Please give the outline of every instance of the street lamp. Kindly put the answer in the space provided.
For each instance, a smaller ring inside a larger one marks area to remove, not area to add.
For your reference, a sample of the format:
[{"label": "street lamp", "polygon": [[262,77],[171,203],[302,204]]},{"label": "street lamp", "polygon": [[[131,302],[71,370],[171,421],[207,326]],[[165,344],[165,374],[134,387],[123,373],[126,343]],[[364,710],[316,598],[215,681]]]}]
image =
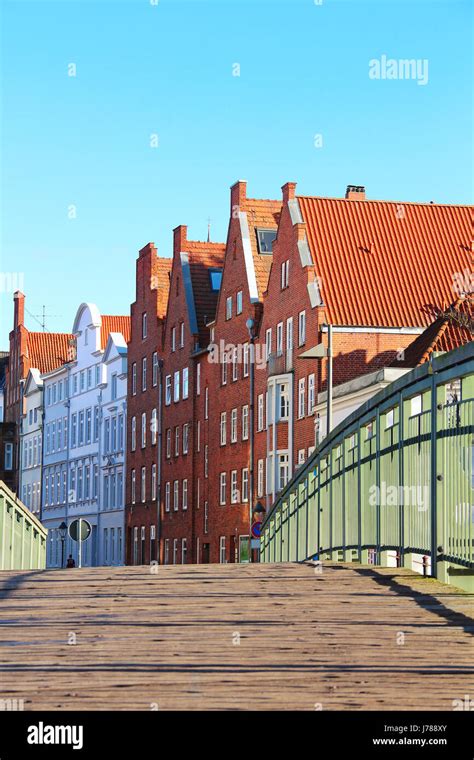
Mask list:
[{"label": "street lamp", "polygon": [[65,541],[67,533],[67,526],[65,522],[64,521],[60,524],[58,529],[61,541],[61,567],[64,568],[64,557]]}]

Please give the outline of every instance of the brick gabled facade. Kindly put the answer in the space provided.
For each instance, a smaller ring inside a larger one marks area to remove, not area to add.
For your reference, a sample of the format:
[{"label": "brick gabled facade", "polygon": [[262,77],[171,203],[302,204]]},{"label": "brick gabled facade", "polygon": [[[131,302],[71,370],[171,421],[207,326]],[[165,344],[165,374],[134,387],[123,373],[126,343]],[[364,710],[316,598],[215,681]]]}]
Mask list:
[{"label": "brick gabled facade", "polygon": [[[231,211],[223,275],[215,321],[212,328],[216,362],[212,362],[208,371],[210,407],[209,412],[209,526],[210,562],[236,562],[248,556],[248,544],[250,513],[252,508],[251,493],[251,475],[252,399],[250,393],[250,336],[246,321],[253,320],[252,333],[257,336],[262,313],[263,298],[272,264],[271,246],[278,224],[281,205],[279,201],[246,198],[246,182],[238,182],[231,189]],[[267,234],[259,248],[259,230]]]},{"label": "brick gabled facade", "polygon": [[[160,526],[159,503],[160,474],[159,470],[161,374],[163,333],[169,294],[169,278],[172,259],[160,258],[152,242],[139,251],[136,267],[136,299],[131,308],[131,335],[128,347],[127,424],[126,492],[125,511],[126,535],[126,564],[148,563],[159,558],[159,530]],[[145,428],[145,446],[141,446],[142,414]],[[141,492],[142,468],[144,468],[144,501]]]},{"label": "brick gabled facade", "polygon": [[196,541],[196,532],[200,529],[201,497],[204,493],[204,473],[203,466],[204,448],[207,444],[206,430],[200,415],[203,381],[201,373],[206,374],[207,355],[206,351],[209,341],[208,323],[214,316],[224,256],[224,244],[187,240],[187,227],[183,225],[174,230],[173,259],[170,286],[170,294],[164,335],[163,350],[165,358],[163,372],[163,406],[162,429],[163,437],[161,510],[162,526],[161,561],[166,564],[199,561],[200,544]]}]

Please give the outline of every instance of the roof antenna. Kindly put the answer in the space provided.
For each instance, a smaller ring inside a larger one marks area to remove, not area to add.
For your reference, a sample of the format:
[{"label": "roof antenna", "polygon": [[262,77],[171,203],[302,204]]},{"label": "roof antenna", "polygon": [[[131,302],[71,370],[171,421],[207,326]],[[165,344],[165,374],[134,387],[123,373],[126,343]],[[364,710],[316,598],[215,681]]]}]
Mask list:
[{"label": "roof antenna", "polygon": [[212,218],[208,217],[208,230],[207,241],[209,244],[210,240],[210,235],[211,219]]}]

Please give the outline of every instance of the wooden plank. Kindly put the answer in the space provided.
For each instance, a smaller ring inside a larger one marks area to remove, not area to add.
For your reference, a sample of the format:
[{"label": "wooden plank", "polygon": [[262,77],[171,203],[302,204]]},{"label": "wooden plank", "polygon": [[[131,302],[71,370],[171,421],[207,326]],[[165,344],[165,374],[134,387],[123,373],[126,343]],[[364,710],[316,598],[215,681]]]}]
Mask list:
[{"label": "wooden plank", "polygon": [[355,564],[324,563],[321,573],[308,565],[210,565],[149,568],[100,568],[0,574],[0,698],[24,699],[25,709],[78,710],[223,709],[357,709],[452,709],[453,701],[473,692],[472,596],[404,569],[363,567]]}]

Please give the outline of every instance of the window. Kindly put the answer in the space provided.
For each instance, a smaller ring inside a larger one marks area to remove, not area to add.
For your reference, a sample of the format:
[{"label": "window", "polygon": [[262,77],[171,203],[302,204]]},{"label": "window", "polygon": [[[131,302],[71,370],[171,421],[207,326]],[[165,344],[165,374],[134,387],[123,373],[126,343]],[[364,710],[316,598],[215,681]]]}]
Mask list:
[{"label": "window", "polygon": [[242,440],[248,440],[249,432],[249,406],[245,404],[242,408]]},{"label": "window", "polygon": [[248,502],[249,496],[249,472],[248,468],[242,468],[242,502]]},{"label": "window", "polygon": [[199,362],[196,367],[196,395],[198,396],[200,395],[200,391],[201,371],[201,365]]},{"label": "window", "polygon": [[183,426],[183,454],[187,454],[189,449],[189,423],[185,423]]},{"label": "window", "polygon": [[281,321],[277,326],[277,355],[282,355],[283,351],[283,324]]},{"label": "window", "polygon": [[306,451],[305,449],[301,449],[299,450],[298,451],[298,456],[297,461],[298,467],[305,463],[306,455]]},{"label": "window", "polygon": [[273,329],[269,328],[266,331],[266,340],[265,344],[266,350],[266,360],[267,362],[271,353],[272,345],[272,330]]},{"label": "window", "polygon": [[305,311],[300,311],[298,319],[298,345],[301,346],[305,344],[306,337],[305,332],[306,332]]},{"label": "window", "polygon": [[177,425],[175,428],[175,456],[179,456],[179,452],[180,434],[180,429]]},{"label": "window", "polygon": [[136,395],[136,362],[132,363],[132,395]]},{"label": "window", "polygon": [[182,396],[183,400],[188,398],[189,390],[189,372],[187,367],[182,370]]},{"label": "window", "polygon": [[263,430],[264,426],[264,395],[260,394],[258,397],[257,410],[257,431]]},{"label": "window", "polygon": [[200,434],[201,424],[199,420],[197,421],[196,432],[196,446],[197,452],[200,452]]},{"label": "window", "polygon": [[182,564],[186,564],[187,560],[187,540],[186,538],[182,538],[181,547],[182,554],[181,555],[181,560]]},{"label": "window", "polygon": [[243,294],[242,290],[241,290],[237,292],[236,301],[236,314],[241,314],[243,309]]},{"label": "window", "polygon": [[207,534],[208,532],[208,503],[206,500],[204,503],[204,521],[203,525],[204,533]]},{"label": "window", "polygon": [[272,253],[273,243],[276,237],[277,233],[275,230],[257,229],[257,234],[258,248],[260,255],[270,254]]},{"label": "window", "polygon": [[145,339],[147,336],[147,314],[145,311],[142,315],[142,339]]},{"label": "window", "polygon": [[183,348],[184,346],[184,322],[181,322],[180,327],[180,347]]},{"label": "window", "polygon": [[238,503],[239,497],[237,485],[237,470],[231,470],[231,503],[233,504]]},{"label": "window", "polygon": [[107,454],[110,452],[110,418],[106,418],[104,426],[104,453]]},{"label": "window", "polygon": [[221,372],[221,384],[224,385],[227,383],[227,373],[228,361],[228,357],[226,353],[223,353],[222,357]]},{"label": "window", "polygon": [[176,349],[176,329],[174,326],[171,331],[171,350],[173,353]]},{"label": "window", "polygon": [[111,399],[116,401],[117,397],[117,373],[113,373],[111,379]]},{"label": "window", "polygon": [[183,479],[182,486],[182,511],[186,511],[188,507],[188,481],[187,479]]},{"label": "window", "polygon": [[157,441],[158,424],[157,419],[157,409],[153,408],[151,416],[151,441],[152,445],[156,445]]},{"label": "window", "polygon": [[209,272],[211,290],[215,292],[219,291],[221,285],[222,277],[222,269],[210,269]]},{"label": "window", "polygon": [[5,443],[4,454],[4,469],[9,471],[13,469],[13,443]]},{"label": "window", "polygon": [[232,296],[230,296],[226,298],[226,320],[230,320],[232,316]]},{"label": "window", "polygon": [[281,289],[286,289],[289,285],[289,260],[287,260],[281,263]]},{"label": "window", "polygon": [[85,390],[85,385],[86,375],[85,370],[84,370],[80,372],[80,388],[81,392]]},{"label": "window", "polygon": [[298,418],[304,417],[305,413],[305,377],[299,379],[298,388]]},{"label": "window", "polygon": [[206,386],[205,391],[205,398],[204,413],[204,417],[207,421],[208,417],[209,405],[209,401],[208,386]]},{"label": "window", "polygon": [[204,450],[204,473],[206,479],[208,476],[208,446],[206,443]]},{"label": "window", "polygon": [[179,505],[179,481],[175,480],[173,485],[174,489],[173,498],[173,507],[174,511],[178,511]]},{"label": "window", "polygon": [[173,564],[177,564],[178,558],[178,539],[173,539]]},{"label": "window", "polygon": [[289,402],[288,383],[277,383],[278,405],[278,420],[287,420],[289,415]]},{"label": "window", "polygon": [[166,458],[170,458],[171,456],[171,429],[167,429],[166,432]]},{"label": "window", "polygon": [[141,499],[142,503],[144,503],[146,499],[146,468],[144,465],[141,469]]},{"label": "window", "polygon": [[226,563],[226,540],[225,536],[221,536],[220,539],[220,563]]},{"label": "window", "polygon": [[248,343],[244,343],[243,348],[243,377],[248,377],[249,371],[249,345]]},{"label": "window", "polygon": [[283,453],[278,455],[278,489],[281,490],[287,485],[289,477],[289,461],[287,453]]},{"label": "window", "polygon": [[165,539],[165,543],[164,560],[164,564],[169,564],[169,555],[170,541],[169,539]]},{"label": "window", "polygon": [[142,361],[142,392],[146,391],[147,387],[147,358],[143,356]]},{"label": "window", "polygon": [[85,419],[84,412],[83,410],[79,412],[79,435],[78,433],[79,440],[79,444],[80,446],[84,444],[84,423]]},{"label": "window", "polygon": [[[86,442],[91,444],[92,430],[92,408],[88,408],[86,411]],[[60,441],[61,431],[60,429],[61,425],[61,421],[59,419],[58,424],[58,450],[60,447]]]},{"label": "window", "polygon": [[136,450],[136,418],[134,415],[131,419],[131,450],[134,451]]},{"label": "window", "polygon": [[156,502],[157,494],[157,467],[156,463],[152,463],[151,476],[151,499]]},{"label": "window", "polygon": [[98,441],[99,437],[99,406],[95,406],[94,409],[94,441]]},{"label": "window", "polygon": [[165,404],[170,406],[171,402],[171,375],[167,375],[165,379]]},{"label": "window", "polygon": [[180,374],[179,370],[174,373],[174,403],[179,402],[180,396]]},{"label": "window", "polygon": [[146,446],[146,423],[147,425],[146,416],[146,412],[143,412],[141,416],[141,448],[145,448]]},{"label": "window", "polygon": [[263,496],[264,482],[264,459],[259,459],[257,466],[257,495],[259,498]]},{"label": "window", "polygon": [[238,379],[238,351],[237,347],[233,347],[232,358],[232,380],[235,381]]},{"label": "window", "polygon": [[159,368],[158,360],[158,356],[157,352],[153,352],[152,359],[152,381],[153,387],[156,387],[158,380],[158,366]]},{"label": "window", "polygon": [[308,376],[308,415],[310,415],[314,412],[315,408],[315,376],[316,375],[312,374]]},{"label": "window", "polygon": [[166,482],[165,489],[165,511],[168,512],[170,511],[170,482]]},{"label": "window", "polygon": [[233,443],[237,442],[237,408],[233,408],[231,412],[231,443]]},{"label": "window", "polygon": [[220,474],[220,505],[225,505],[226,501],[226,473],[224,472]]},{"label": "window", "polygon": [[394,409],[390,409],[386,414],[386,427],[387,429],[393,427],[394,423]]},{"label": "window", "polygon": [[220,418],[220,445],[222,446],[226,445],[226,421],[227,417],[226,412],[222,412]]}]

